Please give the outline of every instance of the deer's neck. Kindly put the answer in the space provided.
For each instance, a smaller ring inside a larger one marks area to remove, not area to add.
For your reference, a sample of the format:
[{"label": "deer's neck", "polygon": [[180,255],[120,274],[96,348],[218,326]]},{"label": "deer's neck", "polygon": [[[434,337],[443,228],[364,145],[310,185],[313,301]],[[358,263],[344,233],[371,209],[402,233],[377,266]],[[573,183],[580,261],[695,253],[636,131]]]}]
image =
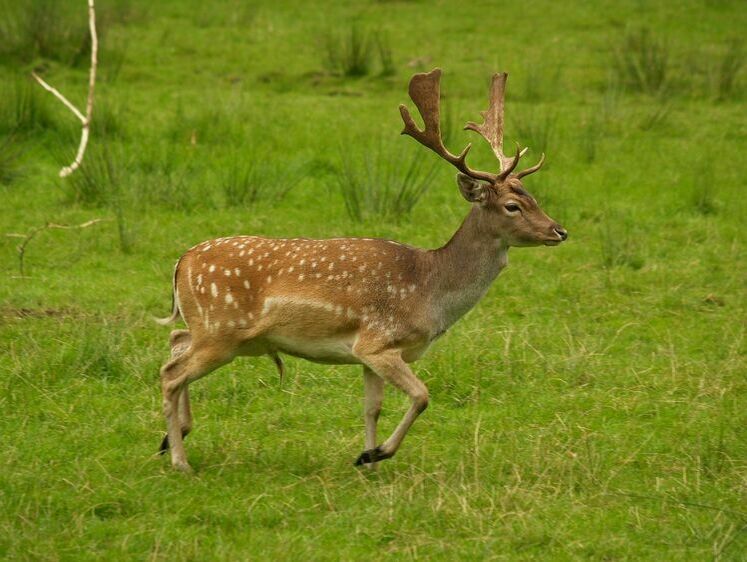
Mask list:
[{"label": "deer's neck", "polygon": [[461,226],[445,246],[431,252],[433,261],[432,282],[432,303],[442,331],[446,329],[472,308],[484,295],[492,283],[508,262],[508,248],[502,241],[487,233],[482,223],[483,218],[481,209],[473,207]]}]

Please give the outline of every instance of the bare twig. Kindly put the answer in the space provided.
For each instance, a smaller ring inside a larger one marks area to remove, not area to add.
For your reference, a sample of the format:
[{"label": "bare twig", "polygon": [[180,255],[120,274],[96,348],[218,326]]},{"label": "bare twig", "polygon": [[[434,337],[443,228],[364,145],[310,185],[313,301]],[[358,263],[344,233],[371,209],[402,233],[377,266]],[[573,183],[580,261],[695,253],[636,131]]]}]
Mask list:
[{"label": "bare twig", "polygon": [[105,222],[111,220],[104,218],[96,218],[77,225],[66,225],[49,222],[41,226],[32,228],[27,234],[11,233],[6,234],[7,237],[19,238],[23,239],[17,247],[19,262],[19,269],[21,277],[25,277],[24,264],[24,260],[26,248],[31,241],[36,235],[45,230],[56,229],[66,230],[81,229],[86,228],[101,222]]},{"label": "bare twig", "polygon": [[81,165],[88,141],[93,108],[97,62],[98,40],[96,30],[94,0],[88,0],[89,27],[91,38],[91,63],[89,77],[89,88],[85,116],[61,93],[45,81],[33,71],[32,75],[42,87],[51,93],[65,105],[82,123],[82,130],[80,144],[75,159],[71,165],[62,168],[59,173],[60,177],[66,177],[76,170]]}]

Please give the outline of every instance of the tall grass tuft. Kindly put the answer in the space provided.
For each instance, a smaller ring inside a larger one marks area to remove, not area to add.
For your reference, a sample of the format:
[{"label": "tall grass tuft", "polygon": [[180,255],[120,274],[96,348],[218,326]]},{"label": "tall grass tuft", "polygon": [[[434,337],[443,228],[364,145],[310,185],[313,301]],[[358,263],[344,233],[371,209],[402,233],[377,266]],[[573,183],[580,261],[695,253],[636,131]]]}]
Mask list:
[{"label": "tall grass tuft", "polygon": [[42,89],[35,84],[29,79],[17,75],[0,84],[0,132],[6,132],[23,133],[28,131],[46,129],[55,125]]},{"label": "tall grass tuft", "polygon": [[18,144],[18,135],[11,133],[0,137],[0,185],[9,185],[22,176],[23,172],[21,160],[24,152],[23,148]]},{"label": "tall grass tuft", "polygon": [[738,79],[740,72],[745,67],[745,58],[744,41],[737,39],[733,39],[727,42],[726,49],[721,55],[714,60],[714,65],[710,74],[711,88],[716,99],[721,101],[732,98],[738,93]]},{"label": "tall grass tuft", "polygon": [[378,65],[378,76],[387,77],[396,74],[396,67],[389,35],[383,31],[379,30],[372,32],[354,22],[344,33],[328,29],[322,39],[324,58],[324,66],[330,74],[348,78],[356,78],[372,74]]},{"label": "tall grass tuft", "polygon": [[324,39],[325,53],[326,57],[325,62],[327,68],[331,73],[347,77],[359,77],[367,75],[371,71],[374,49],[369,33],[356,24],[352,24],[347,33],[339,34],[329,31]]},{"label": "tall grass tuft", "polygon": [[[0,60],[11,63],[28,63],[39,58],[54,60],[70,66],[87,65],[90,51],[90,39],[86,3],[55,0],[0,0],[0,13],[4,15],[0,19]],[[134,12],[129,0],[114,0],[98,3],[96,7],[97,32],[103,48],[106,44],[105,38],[112,25],[132,20]]]},{"label": "tall grass tuft", "polygon": [[[118,167],[111,152],[99,144],[91,144],[78,171],[64,180],[62,185],[66,188],[68,200],[73,203],[91,207],[106,207],[111,201],[113,192],[118,181]],[[71,151],[70,146],[66,145],[59,144],[53,151],[55,159],[60,166],[69,164]]]},{"label": "tall grass tuft", "polygon": [[650,94],[658,94],[668,88],[671,78],[671,55],[669,47],[665,41],[656,37],[647,27],[629,30],[615,50],[613,60],[613,65],[624,86],[633,91]]},{"label": "tall grass tuft", "polygon": [[390,145],[385,146],[380,142],[377,148],[360,150],[356,153],[341,149],[341,164],[337,176],[338,184],[348,216],[355,221],[362,221],[369,218],[379,218],[398,222],[409,214],[429,187],[436,169],[435,162],[428,162],[423,154],[415,153],[410,156],[403,155],[402,151]]},{"label": "tall grass tuft", "polygon": [[27,63],[38,57],[45,58],[71,64],[87,46],[88,26],[85,4],[75,10],[77,17],[74,17],[71,4],[54,0],[27,0],[23,2],[16,2],[12,0],[3,0],[1,4],[3,16],[0,20],[0,57]]},{"label": "tall grass tuft", "polygon": [[[130,253],[134,243],[134,236],[125,212],[131,197],[124,180],[125,166],[122,153],[111,149],[107,143],[90,145],[83,162],[75,173],[62,180],[63,184],[68,190],[68,198],[76,203],[86,206],[108,208],[112,210],[115,216],[120,248],[123,253]],[[67,146],[56,148],[55,153],[60,166],[69,164],[69,156]]]},{"label": "tall grass tuft", "polygon": [[170,142],[157,143],[146,153],[141,155],[134,164],[137,184],[133,186],[133,194],[140,204],[150,205],[187,212],[200,208],[214,208],[214,203],[210,189],[204,180],[204,168],[197,159],[194,147],[186,147]]},{"label": "tall grass tuft", "polygon": [[277,202],[285,198],[291,190],[303,180],[305,176],[304,168],[292,165],[280,166],[273,163],[268,163],[267,158],[257,155],[248,154],[243,151],[231,155],[228,161],[223,166],[218,182],[224,198],[225,205],[231,207],[250,206],[259,202],[267,200]]},{"label": "tall grass tuft", "polygon": [[[119,103],[114,103],[104,97],[100,97],[95,104],[93,118],[91,122],[91,137],[101,141],[105,140],[107,141],[125,136],[125,129],[124,125],[127,121],[127,113]],[[79,128],[79,122],[73,122],[77,131]]]},{"label": "tall grass tuft", "polygon": [[706,216],[718,213],[719,209],[717,197],[718,182],[714,179],[714,171],[712,160],[706,157],[696,161],[690,173],[687,178],[686,183],[690,184],[689,202],[689,207],[697,214]]},{"label": "tall grass tuft", "polygon": [[375,43],[380,65],[380,70],[379,75],[385,77],[396,75],[396,66],[394,60],[393,53],[389,36],[383,32],[380,31],[375,34]]}]

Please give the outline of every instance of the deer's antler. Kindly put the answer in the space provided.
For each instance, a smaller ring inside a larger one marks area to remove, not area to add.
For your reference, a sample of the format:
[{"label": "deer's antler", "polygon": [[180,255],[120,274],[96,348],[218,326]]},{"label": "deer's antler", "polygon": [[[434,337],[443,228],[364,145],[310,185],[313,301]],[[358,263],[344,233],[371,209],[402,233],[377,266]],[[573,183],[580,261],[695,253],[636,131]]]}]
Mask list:
[{"label": "deer's antler", "polygon": [[447,150],[442,141],[440,126],[440,84],[441,70],[437,68],[428,73],[417,73],[411,78],[409,86],[409,96],[415,104],[424,122],[424,130],[419,130],[405,105],[401,104],[399,108],[404,124],[403,134],[409,135],[453,165],[461,172],[475,179],[485,181],[492,184],[496,182],[499,176],[488,172],[473,170],[467,165],[465,160],[472,144],[467,145],[457,157]]},{"label": "deer's antler", "polygon": [[526,148],[522,150],[517,146],[517,153],[513,158],[505,156],[503,152],[504,106],[505,87],[508,73],[497,73],[492,76],[490,95],[490,104],[488,110],[481,112],[484,120],[482,126],[469,121],[464,128],[478,133],[489,143],[494,154],[499,161],[501,171],[500,176],[504,180],[516,166],[520,157],[526,152]]},{"label": "deer's antler", "polygon": [[541,168],[544,163],[545,159],[545,154],[542,152],[539,162],[535,165],[531,167],[517,173],[516,176],[519,179],[525,176],[533,173],[537,171]]},{"label": "deer's antler", "polygon": [[[400,105],[400,110],[405,126],[401,134],[407,134],[442,157],[470,177],[493,184],[506,179],[512,173],[527,150],[517,145],[517,151],[513,157],[506,156],[503,152],[504,102],[507,73],[493,74],[490,93],[490,104],[487,111],[481,112],[484,120],[481,125],[471,122],[466,123],[465,130],[471,130],[481,135],[489,144],[500,165],[500,173],[496,174],[469,169],[465,160],[472,144],[468,144],[458,156],[452,155],[443,144],[440,129],[440,82],[441,70],[437,68],[429,73],[415,74],[411,79],[409,87],[409,95],[417,107],[424,121],[425,129],[421,131],[416,126],[408,110],[404,105]],[[515,174],[518,179],[539,170],[544,162],[544,153],[538,164]]]},{"label": "deer's antler", "polygon": [[[505,179],[516,167],[521,156],[525,154],[528,148],[520,149],[517,144],[517,154],[513,157],[508,157],[503,154],[504,109],[505,89],[508,73],[493,74],[491,85],[490,96],[490,104],[488,110],[481,113],[484,120],[482,126],[470,121],[465,127],[465,130],[471,130],[481,135],[490,145],[494,154],[501,164],[500,178]],[[516,174],[517,179],[539,170],[544,162],[544,155],[543,153],[538,164]]]}]

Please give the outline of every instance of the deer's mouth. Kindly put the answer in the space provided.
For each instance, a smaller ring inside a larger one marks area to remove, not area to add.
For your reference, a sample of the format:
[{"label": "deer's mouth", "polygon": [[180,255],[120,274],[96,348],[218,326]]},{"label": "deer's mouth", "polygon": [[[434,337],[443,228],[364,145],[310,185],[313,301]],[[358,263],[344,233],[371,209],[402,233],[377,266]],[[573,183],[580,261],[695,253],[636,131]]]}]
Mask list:
[{"label": "deer's mouth", "polygon": [[555,246],[559,244],[567,239],[568,235],[567,231],[559,225],[556,224],[553,228],[553,233],[555,236],[545,240],[544,244],[550,246]]}]

